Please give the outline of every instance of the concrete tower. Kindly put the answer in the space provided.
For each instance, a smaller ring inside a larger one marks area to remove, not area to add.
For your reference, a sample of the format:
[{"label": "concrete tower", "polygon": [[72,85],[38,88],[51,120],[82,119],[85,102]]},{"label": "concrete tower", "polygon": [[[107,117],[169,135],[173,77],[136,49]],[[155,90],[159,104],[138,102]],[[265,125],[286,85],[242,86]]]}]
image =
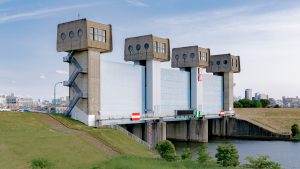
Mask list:
[{"label": "concrete tower", "polygon": [[64,62],[69,62],[69,80],[64,82],[64,86],[69,86],[69,92],[70,100],[69,105],[65,113],[67,115],[71,115],[72,118],[79,120],[90,126],[95,126],[95,122],[100,113],[100,62],[100,53],[111,52],[112,50],[112,30],[111,25],[107,25],[86,20],[85,18],[77,20],[59,24],[57,32],[57,52],[68,52],[67,56],[63,58]]},{"label": "concrete tower", "polygon": [[190,71],[191,79],[191,99],[190,108],[194,110],[194,112],[202,112],[203,98],[203,84],[202,77],[203,69],[204,69],[209,65],[210,55],[210,49],[208,48],[203,48],[196,46],[188,46],[190,47],[173,48],[172,51],[172,60],[171,64],[172,68],[179,68],[184,69],[188,71]]},{"label": "concrete tower", "polygon": [[[170,60],[170,48],[169,39],[162,38],[151,35],[142,36],[127,38],[125,41],[124,53],[125,61],[132,61],[136,64],[143,65],[146,67],[146,99],[145,108],[146,106],[145,114],[147,117],[151,117],[155,115],[160,113],[161,97],[160,99],[161,87],[161,75],[160,62],[165,62]],[[161,121],[153,121],[149,120],[146,124],[145,130],[146,136],[146,141],[151,145],[155,145],[161,140],[166,140],[166,123]]]},{"label": "concrete tower", "polygon": [[[173,48],[172,51],[172,60],[171,64],[172,68],[179,68],[186,71],[190,71],[190,108],[199,115],[203,116],[203,78],[202,80],[203,70],[209,65],[210,57],[210,48],[203,48],[196,46],[187,46],[189,47]],[[192,141],[203,142],[208,142],[208,121],[204,119],[199,120],[191,120],[188,124],[189,131],[187,129],[188,135],[188,140]]]},{"label": "concrete tower", "polygon": [[160,93],[161,81],[160,62],[165,62],[170,60],[170,54],[169,39],[162,38],[151,35],[147,35],[145,36],[133,37],[125,39],[125,47],[124,49],[125,61],[132,61],[136,64],[145,65],[146,67],[146,105],[146,109],[145,114],[160,113]]},{"label": "concrete tower", "polygon": [[209,65],[207,69],[206,69],[208,73],[212,73],[215,75],[223,76],[223,80],[224,84],[223,83],[224,91],[224,111],[233,111],[233,101],[234,103],[233,90],[234,85],[233,80],[233,73],[238,73],[241,71],[240,62],[240,57],[238,56],[234,56],[230,54],[221,54],[219,55],[213,55],[211,56]]}]

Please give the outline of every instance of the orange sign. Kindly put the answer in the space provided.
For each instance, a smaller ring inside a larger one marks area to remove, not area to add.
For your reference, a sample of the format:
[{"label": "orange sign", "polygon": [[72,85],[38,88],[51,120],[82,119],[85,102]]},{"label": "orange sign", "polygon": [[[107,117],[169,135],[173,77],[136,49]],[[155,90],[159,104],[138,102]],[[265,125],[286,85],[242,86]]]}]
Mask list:
[{"label": "orange sign", "polygon": [[133,111],[131,120],[134,121],[139,121],[140,119],[140,113],[138,112],[134,112]]}]

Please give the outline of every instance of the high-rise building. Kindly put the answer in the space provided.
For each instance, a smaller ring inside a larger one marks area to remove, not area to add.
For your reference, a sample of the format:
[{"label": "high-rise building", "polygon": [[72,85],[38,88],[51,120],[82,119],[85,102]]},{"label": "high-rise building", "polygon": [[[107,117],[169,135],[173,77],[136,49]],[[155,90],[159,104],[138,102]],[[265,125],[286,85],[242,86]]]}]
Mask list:
[{"label": "high-rise building", "polygon": [[245,92],[245,99],[252,100],[252,89],[246,89]]}]

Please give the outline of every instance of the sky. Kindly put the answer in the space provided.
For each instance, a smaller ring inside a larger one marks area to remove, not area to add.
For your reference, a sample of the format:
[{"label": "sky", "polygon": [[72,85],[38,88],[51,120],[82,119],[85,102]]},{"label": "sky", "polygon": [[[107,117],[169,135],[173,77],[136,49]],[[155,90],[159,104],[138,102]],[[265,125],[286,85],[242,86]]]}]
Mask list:
[{"label": "sky", "polygon": [[[170,39],[171,48],[177,47],[197,45],[211,49],[211,54],[218,54],[229,53],[240,56],[242,72],[234,76],[235,86],[235,96],[244,96],[244,90],[249,87],[255,92],[265,93],[274,98],[285,96],[295,97],[300,95],[300,78],[298,74],[300,66],[300,1],[262,0],[253,0],[249,1],[239,0],[226,0],[220,1],[202,0],[82,0],[0,0],[0,94],[8,94],[12,92],[21,97],[32,97],[36,99],[51,99],[53,95],[53,87],[56,82],[68,80],[68,64],[63,62],[62,58],[67,53],[56,51],[56,34],[57,24],[80,18],[85,18],[94,21],[113,25],[113,52],[100,55],[105,60],[123,62],[124,40],[128,37],[150,34]],[[57,89],[57,96],[67,96],[69,88],[59,85]]]}]

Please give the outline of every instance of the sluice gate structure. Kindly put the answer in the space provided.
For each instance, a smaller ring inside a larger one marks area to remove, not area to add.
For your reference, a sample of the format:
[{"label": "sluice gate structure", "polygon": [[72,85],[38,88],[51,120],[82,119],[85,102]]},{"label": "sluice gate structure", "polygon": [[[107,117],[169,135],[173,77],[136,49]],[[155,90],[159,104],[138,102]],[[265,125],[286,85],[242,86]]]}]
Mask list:
[{"label": "sluice gate structure", "polygon": [[[58,24],[57,39],[57,52],[68,52],[67,56],[62,59],[69,64],[69,79],[63,83],[69,87],[70,103],[65,113],[73,118],[93,127],[118,125],[123,127],[152,146],[161,140],[170,139],[208,142],[208,119],[224,119],[224,117],[234,116],[233,105],[233,74],[240,72],[240,58],[231,54],[211,55],[210,49],[197,46],[197,45],[170,49],[170,39],[151,35],[132,37],[125,39],[124,50],[124,63],[106,61],[102,59],[101,53],[111,52],[113,48],[112,37],[112,26],[82,19]],[[162,63],[171,61],[171,67],[165,67]]]}]

